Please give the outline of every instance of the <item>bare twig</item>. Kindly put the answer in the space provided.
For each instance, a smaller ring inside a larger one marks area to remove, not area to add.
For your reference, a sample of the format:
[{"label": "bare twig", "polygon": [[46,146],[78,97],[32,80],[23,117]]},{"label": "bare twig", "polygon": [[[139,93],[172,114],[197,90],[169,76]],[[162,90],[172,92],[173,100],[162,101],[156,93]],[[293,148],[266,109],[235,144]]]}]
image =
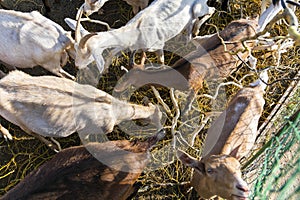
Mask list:
[{"label": "bare twig", "polygon": [[277,67],[279,67],[281,59],[281,54],[287,52],[287,49],[293,46],[295,42],[290,40],[285,40],[281,45],[280,43],[277,53],[278,54],[277,61]]},{"label": "bare twig", "polygon": [[[176,138],[179,143],[185,147],[191,148],[194,152],[199,152],[200,150],[193,147],[193,145],[189,144],[179,131],[176,132],[176,137],[178,138]],[[193,144],[193,141],[192,142]]]},{"label": "bare twig", "polygon": [[174,106],[175,111],[175,115],[172,120],[171,133],[173,137],[173,142],[172,146],[175,150],[177,137],[176,134],[175,129],[177,125],[178,120],[180,116],[180,110],[177,102],[175,98],[174,92],[174,88],[171,88],[170,91],[170,95],[172,102]]},{"label": "bare twig", "polygon": [[159,93],[154,86],[151,86],[151,88],[155,96],[158,101],[163,107],[165,111],[166,111],[169,116],[172,116],[172,113],[170,109],[166,103],[164,102]]},{"label": "bare twig", "polygon": [[202,116],[201,124],[192,134],[191,146],[194,146],[194,143],[196,138],[200,131],[204,128],[208,121],[211,117],[212,116],[206,116],[203,120],[203,118]]},{"label": "bare twig", "polygon": [[102,24],[100,25],[106,26],[107,30],[112,30],[108,23],[102,21],[90,19],[91,18],[81,18],[80,21],[85,21],[93,23]]},{"label": "bare twig", "polygon": [[204,94],[196,96],[199,98],[200,97],[205,97],[215,100],[217,97],[219,93],[219,89],[223,86],[229,85],[231,84],[236,86],[240,88],[241,88],[243,87],[239,84],[231,81],[228,82],[219,84],[217,88],[216,92],[214,96],[208,95],[210,94]]}]

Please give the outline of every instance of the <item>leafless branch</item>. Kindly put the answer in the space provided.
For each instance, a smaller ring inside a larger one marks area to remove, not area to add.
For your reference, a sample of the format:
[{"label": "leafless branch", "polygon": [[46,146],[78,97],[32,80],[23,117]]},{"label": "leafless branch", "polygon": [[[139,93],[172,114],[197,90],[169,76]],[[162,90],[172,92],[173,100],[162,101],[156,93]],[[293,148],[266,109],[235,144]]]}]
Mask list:
[{"label": "leafless branch", "polygon": [[151,88],[155,96],[158,101],[163,107],[165,111],[166,111],[169,116],[172,116],[171,110],[170,109],[166,103],[164,102],[159,93],[154,86],[151,86]]},{"label": "leafless branch", "polygon": [[198,99],[200,97],[205,97],[215,100],[217,97],[219,93],[220,88],[223,86],[229,85],[231,85],[229,84],[234,85],[240,88],[241,88],[243,87],[239,84],[231,81],[228,82],[219,84],[217,88],[216,92],[214,96],[212,96],[208,94],[206,94],[198,95]]}]

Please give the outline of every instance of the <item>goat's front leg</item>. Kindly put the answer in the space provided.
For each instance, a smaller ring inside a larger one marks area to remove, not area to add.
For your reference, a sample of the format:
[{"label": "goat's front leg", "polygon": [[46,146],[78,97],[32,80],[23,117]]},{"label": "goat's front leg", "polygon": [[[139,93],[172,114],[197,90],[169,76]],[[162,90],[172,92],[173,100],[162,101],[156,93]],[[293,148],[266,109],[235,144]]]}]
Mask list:
[{"label": "goat's front leg", "polygon": [[18,69],[14,66],[12,65],[10,65],[0,60],[0,64],[4,65],[9,71],[16,70]]},{"label": "goat's front leg", "polygon": [[[130,61],[129,66],[133,68],[136,68],[145,69],[145,63],[147,56],[145,52],[146,51],[142,51],[142,54],[140,64],[136,64],[135,61],[135,55],[137,51],[135,50],[131,53],[130,57]],[[161,48],[160,50],[156,50],[155,53],[157,57],[158,61],[158,63],[162,64],[163,66],[164,64],[164,52]]]},{"label": "goat's front leg", "polygon": [[8,140],[12,140],[12,136],[7,129],[0,124],[0,133],[2,133],[2,135],[6,141]]},{"label": "goat's front leg", "polygon": [[0,79],[4,77],[5,76],[7,75],[2,71],[0,69]]},{"label": "goat's front leg", "polygon": [[164,64],[164,53],[163,49],[158,49],[160,50],[155,51],[156,55],[157,55],[158,61],[160,64]]},{"label": "goat's front leg", "polygon": [[[215,11],[215,8],[211,7],[209,7],[206,5],[206,1],[203,1],[201,4],[199,3],[193,6],[192,13],[192,20],[190,26],[189,24],[187,28],[189,39],[193,38],[192,37],[192,35],[196,36],[199,32],[199,30],[203,23],[210,18]],[[202,19],[199,19],[200,18]]]},{"label": "goat's front leg", "polygon": [[38,139],[42,142],[44,143],[50,148],[57,153],[57,152],[61,151],[61,149],[60,145],[56,140],[52,139],[53,140],[56,142],[52,142],[48,140],[42,136],[41,136],[38,134],[31,132],[28,134],[32,135]]},{"label": "goat's front leg", "polygon": [[46,65],[43,67],[52,73],[60,77],[65,78],[72,79],[70,80],[75,80],[75,77],[71,75],[62,69],[61,66],[57,67],[53,67],[52,65]]},{"label": "goat's front leg", "polygon": [[58,142],[56,140],[55,144],[50,141],[47,140],[47,139],[40,135],[31,131],[24,126],[23,125],[21,126],[24,131],[28,134],[33,136],[38,139],[42,142],[44,143],[54,151],[57,152],[61,151],[61,148]]},{"label": "goat's front leg", "polygon": [[59,76],[73,80],[75,80],[75,77],[71,75],[65,71],[61,68],[59,71]]},{"label": "goat's front leg", "polygon": [[[99,50],[98,52],[93,53],[93,58],[95,59],[96,63],[98,69],[100,74],[105,73],[107,73],[110,65],[111,64],[111,60],[108,61],[110,62],[105,62],[103,57],[102,54],[103,50]],[[112,56],[114,56],[113,54]]]},{"label": "goat's front leg", "polygon": [[200,21],[197,17],[196,21],[195,19],[192,25],[192,29],[191,32],[188,32],[189,39],[191,40],[191,39],[196,37],[197,35],[198,37],[200,26],[202,26],[198,23],[200,23]]},{"label": "goat's front leg", "polygon": [[210,14],[208,14],[204,16],[200,19],[198,18],[193,22],[192,26],[192,30],[189,36],[191,40],[192,38],[190,37],[193,37],[193,38],[197,36],[199,33],[199,31],[201,27],[212,15],[213,14],[208,13]]},{"label": "goat's front leg", "polygon": [[135,50],[131,53],[130,57],[129,66],[133,68],[138,68],[144,70],[145,68],[145,62],[147,57],[145,52],[143,50],[142,53],[140,64],[136,64],[135,61],[135,57],[137,50]]}]

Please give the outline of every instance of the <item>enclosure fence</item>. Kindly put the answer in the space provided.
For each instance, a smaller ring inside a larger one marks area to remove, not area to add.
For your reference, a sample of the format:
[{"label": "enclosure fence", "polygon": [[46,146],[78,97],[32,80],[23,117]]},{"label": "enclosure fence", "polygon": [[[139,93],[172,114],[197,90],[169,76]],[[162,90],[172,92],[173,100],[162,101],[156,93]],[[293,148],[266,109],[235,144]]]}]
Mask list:
[{"label": "enclosure fence", "polygon": [[283,128],[280,129],[256,154],[253,159],[246,163],[244,171],[246,174],[247,178],[252,186],[252,190],[251,199],[263,200],[274,199],[282,200],[287,199],[291,200],[300,198],[300,129],[299,131],[300,123],[300,113],[299,109],[290,119],[286,119],[286,123]]}]

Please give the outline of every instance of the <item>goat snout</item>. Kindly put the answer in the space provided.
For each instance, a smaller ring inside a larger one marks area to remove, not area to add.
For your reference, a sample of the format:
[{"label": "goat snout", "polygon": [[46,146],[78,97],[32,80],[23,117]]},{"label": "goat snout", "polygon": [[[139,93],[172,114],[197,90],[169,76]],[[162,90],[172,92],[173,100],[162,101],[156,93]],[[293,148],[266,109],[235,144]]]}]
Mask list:
[{"label": "goat snout", "polygon": [[240,190],[244,192],[249,192],[249,189],[247,185],[245,185],[237,184],[236,187],[239,191]]},{"label": "goat snout", "polygon": [[233,194],[232,195],[232,199],[235,200],[244,200],[248,199],[250,192],[250,190],[247,184],[245,184],[247,183],[243,181],[238,183],[235,186],[235,190]]}]

